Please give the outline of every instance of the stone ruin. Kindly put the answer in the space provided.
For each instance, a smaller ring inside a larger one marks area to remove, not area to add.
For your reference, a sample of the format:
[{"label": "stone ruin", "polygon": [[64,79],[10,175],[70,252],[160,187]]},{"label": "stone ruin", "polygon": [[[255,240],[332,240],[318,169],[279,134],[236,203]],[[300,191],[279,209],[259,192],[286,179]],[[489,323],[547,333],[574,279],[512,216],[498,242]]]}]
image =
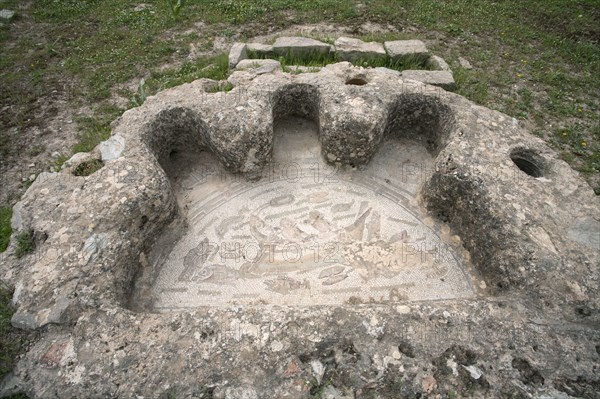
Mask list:
[{"label": "stone ruin", "polygon": [[[340,37],[331,45],[314,39],[301,37],[279,37],[272,46],[259,43],[236,43],[232,46],[229,56],[229,69],[252,70],[257,74],[266,73],[282,69],[281,63],[275,58],[286,57],[291,60],[300,62],[327,58],[359,64],[364,63],[383,64],[388,59],[392,63],[408,63],[412,65],[420,65],[422,69],[400,71],[384,67],[376,67],[375,70],[389,73],[443,88],[450,91],[456,88],[453,73],[448,64],[441,57],[431,54],[424,43],[419,40],[398,40],[381,43],[375,42],[364,42],[358,39],[346,37]],[[295,65],[287,67],[291,73],[316,72],[322,68]]]},{"label": "stone ruin", "polygon": [[[2,262],[2,277],[15,286],[13,326],[39,331],[39,336],[2,384],[2,393],[24,392],[31,397],[349,398],[454,397],[533,397],[542,398],[597,397],[600,348],[598,287],[600,206],[590,187],[540,139],[529,134],[511,117],[475,104],[454,93],[383,70],[361,68],[342,61],[313,73],[291,74],[277,70],[237,70],[231,75],[232,91],[206,92],[212,83],[200,80],[159,93],[115,121],[111,138],[90,153],[74,155],[62,172],[41,174],[14,208],[13,233],[32,230],[37,250],[17,259],[14,239]],[[72,172],[93,159],[103,167],[88,176],[76,176]]]}]

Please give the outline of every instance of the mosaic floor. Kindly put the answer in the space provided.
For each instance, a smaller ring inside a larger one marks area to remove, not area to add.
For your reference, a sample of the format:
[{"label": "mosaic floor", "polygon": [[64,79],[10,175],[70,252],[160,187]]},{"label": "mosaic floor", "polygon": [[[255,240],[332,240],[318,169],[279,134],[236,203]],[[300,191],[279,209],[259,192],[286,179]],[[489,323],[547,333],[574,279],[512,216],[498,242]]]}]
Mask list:
[{"label": "mosaic floor", "polygon": [[170,311],[185,308],[256,304],[290,305],[294,306],[350,304],[413,300],[434,300],[474,296],[470,280],[464,269],[466,261],[461,258],[458,241],[420,209],[415,198],[428,169],[432,167],[432,158],[420,144],[392,140],[386,141],[368,167],[361,169],[328,166],[321,157],[316,124],[302,118],[289,118],[276,125],[273,161],[260,181],[248,182],[223,170],[210,153],[174,155],[169,171],[180,205],[187,217],[188,229],[172,249],[154,258],[160,271],[152,288],[155,311]]}]

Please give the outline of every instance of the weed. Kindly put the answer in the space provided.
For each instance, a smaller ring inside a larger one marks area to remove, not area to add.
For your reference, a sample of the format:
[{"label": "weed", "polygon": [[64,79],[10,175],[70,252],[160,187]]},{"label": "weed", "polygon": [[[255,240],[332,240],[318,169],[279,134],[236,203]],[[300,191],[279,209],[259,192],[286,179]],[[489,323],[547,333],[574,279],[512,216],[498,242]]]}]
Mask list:
[{"label": "weed", "polygon": [[[277,57],[280,63],[284,72],[301,73],[293,66],[299,66],[316,67],[320,68],[330,64],[336,63],[340,61],[336,55],[331,53],[326,54],[318,53],[309,53],[302,57],[293,56],[289,54]],[[394,60],[388,56],[375,58],[365,58],[357,59],[352,61],[353,65],[369,68],[383,67],[400,71],[412,69],[428,69],[424,60],[419,58],[408,57],[398,60]],[[270,57],[249,50],[248,55],[248,59],[263,59]]]},{"label": "weed", "polygon": [[94,159],[87,161],[83,162],[76,167],[73,171],[73,174],[77,176],[88,176],[94,173],[103,167],[104,165],[102,161],[98,159]]},{"label": "weed", "polygon": [[10,241],[10,237],[12,233],[11,223],[12,213],[12,208],[8,207],[3,207],[5,208],[0,208],[0,252],[4,252],[7,248]]},{"label": "weed", "polygon": [[94,116],[83,116],[76,119],[79,131],[78,143],[73,147],[72,151],[73,153],[84,152],[89,152],[101,142],[108,139],[111,133],[110,124],[115,119],[124,111],[117,107],[108,106],[106,107],[102,107],[96,112]]},{"label": "weed", "polygon": [[210,87],[207,91],[208,93],[227,92],[231,91],[234,87],[231,83],[227,82],[226,82],[222,85],[221,85],[217,83]]},{"label": "weed", "polygon": [[167,0],[169,7],[174,18],[176,19],[178,18],[182,8],[185,4],[185,0]]},{"label": "weed", "polygon": [[50,162],[50,167],[52,167],[54,171],[60,171],[63,165],[69,158],[69,156],[62,154],[60,154],[56,159]]},{"label": "weed", "polygon": [[35,248],[35,244],[33,236],[33,230],[27,230],[20,233],[17,237],[17,247],[15,253],[16,258],[20,258],[29,253],[33,252]]},{"label": "weed", "polygon": [[15,342],[9,334],[11,331],[11,318],[14,311],[10,305],[12,296],[10,290],[2,283],[0,283],[0,378],[12,370],[15,356],[18,352],[20,346],[20,342]]},{"label": "weed", "polygon": [[311,386],[310,393],[314,399],[322,399],[324,396],[326,388],[332,384],[329,380],[325,381],[323,381],[320,385],[315,378],[311,380]]},{"label": "weed", "polygon": [[206,78],[216,80],[222,80],[226,79],[229,73],[228,54],[222,54],[214,57],[200,59],[193,61],[189,61],[185,63],[179,68],[153,72],[150,78],[146,80],[146,93],[154,94],[165,89],[193,81],[202,78]]},{"label": "weed", "polygon": [[136,107],[140,106],[145,102],[146,98],[145,84],[145,80],[142,78],[139,83],[137,92],[133,97],[131,101],[134,107]]},{"label": "weed", "polygon": [[487,79],[480,73],[476,71],[470,71],[460,67],[454,69],[454,76],[457,87],[457,93],[462,95],[480,104],[488,105],[489,97],[489,89],[487,83]]},{"label": "weed", "polygon": [[28,155],[31,156],[36,156],[44,152],[46,148],[44,145],[34,145],[34,146],[30,148],[27,152]]}]

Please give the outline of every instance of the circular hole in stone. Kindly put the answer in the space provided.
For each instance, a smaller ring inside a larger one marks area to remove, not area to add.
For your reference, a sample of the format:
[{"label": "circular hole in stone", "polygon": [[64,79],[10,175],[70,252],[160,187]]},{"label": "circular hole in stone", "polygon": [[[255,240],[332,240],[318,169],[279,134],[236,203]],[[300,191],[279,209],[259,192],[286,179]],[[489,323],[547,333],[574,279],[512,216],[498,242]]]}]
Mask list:
[{"label": "circular hole in stone", "polygon": [[544,176],[544,159],[534,151],[529,149],[519,148],[512,151],[510,155],[511,159],[520,170],[529,175],[536,178]]},{"label": "circular hole in stone", "polygon": [[104,163],[99,159],[93,159],[80,163],[73,171],[74,176],[88,176],[94,173],[103,167]]},{"label": "circular hole in stone", "polygon": [[352,78],[346,81],[346,85],[355,85],[360,86],[365,85],[368,83],[364,78],[358,77],[354,77],[356,78]]}]

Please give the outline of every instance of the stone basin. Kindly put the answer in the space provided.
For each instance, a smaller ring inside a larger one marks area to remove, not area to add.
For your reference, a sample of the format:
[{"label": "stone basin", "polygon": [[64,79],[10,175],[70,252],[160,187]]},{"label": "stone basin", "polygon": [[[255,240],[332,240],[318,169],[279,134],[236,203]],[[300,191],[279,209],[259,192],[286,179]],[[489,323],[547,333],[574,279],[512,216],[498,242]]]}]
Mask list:
[{"label": "stone basin", "polygon": [[434,167],[432,156],[425,147],[414,141],[390,138],[384,141],[367,166],[357,167],[328,164],[321,156],[317,123],[297,116],[281,119],[275,123],[273,156],[259,180],[249,181],[227,172],[209,152],[175,152],[165,166],[186,223],[182,236],[173,247],[162,243],[152,254],[153,270],[159,270],[149,298],[137,298],[139,302],[151,300],[154,309],[160,311],[207,306],[222,306],[240,304],[275,304],[297,306],[393,302],[401,300],[428,300],[471,297],[474,293],[466,269],[459,237],[451,235],[448,227],[435,222],[418,204],[417,197],[427,175]]},{"label": "stone basin", "polygon": [[[40,175],[13,210],[14,238],[0,265],[3,278],[15,287],[13,326],[40,332],[12,373],[0,386],[0,395],[24,391],[31,397],[284,397],[310,398],[328,383],[357,397],[375,387],[396,387],[406,397],[432,393],[471,392],[473,397],[497,397],[508,392],[514,397],[564,397],[563,392],[591,392],[597,384],[600,301],[598,293],[600,206],[590,187],[542,141],[521,128],[515,119],[475,104],[458,95],[383,71],[338,63],[307,74],[234,72],[230,79],[236,86],[230,92],[206,93],[202,80],[168,90],[147,99],[143,106],[127,111],[113,125],[112,137],[89,154],[76,154],[61,173]],[[16,258],[16,235],[31,230],[36,252]],[[103,167],[88,176],[77,175],[84,161]],[[380,397],[399,397],[397,390]]]}]

